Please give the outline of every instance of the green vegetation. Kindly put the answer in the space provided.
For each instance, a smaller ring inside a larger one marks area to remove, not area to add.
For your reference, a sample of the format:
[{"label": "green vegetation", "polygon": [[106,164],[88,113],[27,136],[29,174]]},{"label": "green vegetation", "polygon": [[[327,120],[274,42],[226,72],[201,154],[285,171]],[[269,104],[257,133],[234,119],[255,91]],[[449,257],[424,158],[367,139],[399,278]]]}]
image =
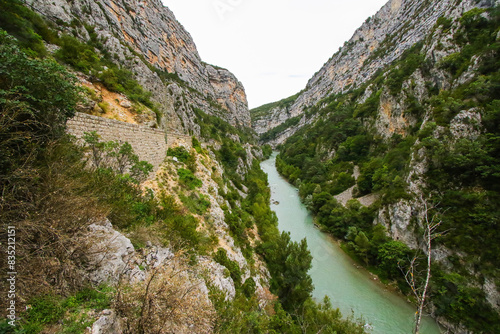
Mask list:
[{"label": "green vegetation", "polygon": [[10,34],[18,39],[20,47],[25,50],[28,54],[43,56],[47,54],[43,41],[50,43],[54,43],[57,38],[57,34],[51,29],[46,21],[37,14],[24,6],[19,0],[0,0],[0,28],[6,31]]},{"label": "green vegetation", "polygon": [[[149,163],[145,161],[140,161],[138,157],[134,152],[132,146],[127,142],[121,144],[115,141],[101,142],[98,134],[94,131],[90,132],[85,132],[83,137],[85,144],[85,148],[89,153],[89,159],[93,167],[99,170],[104,170],[115,171],[125,177],[130,177],[132,182],[139,183],[145,180],[153,169],[153,166]],[[125,174],[126,170],[130,173]]]},{"label": "green vegetation", "polygon": [[266,160],[272,155],[273,150],[271,146],[267,144],[262,146],[263,159]]},{"label": "green vegetation", "polygon": [[235,127],[219,117],[205,113],[204,111],[195,107],[191,107],[196,116],[195,122],[200,126],[201,137],[207,139],[213,139],[221,142],[226,141],[230,141],[229,135],[238,136],[242,142],[249,143],[253,143],[255,140],[253,130],[244,127],[238,128]]},{"label": "green vegetation", "polygon": [[[214,332],[228,334],[237,333],[286,333],[297,334],[304,333],[311,334],[320,332],[329,334],[344,333],[360,334],[365,333],[362,325],[358,324],[351,318],[344,319],[338,309],[333,309],[330,300],[326,297],[322,303],[316,303],[310,299],[305,302],[303,308],[293,316],[284,311],[280,304],[276,303],[272,309],[267,313],[262,313],[255,299],[248,300],[244,295],[237,296],[233,301],[229,301],[225,300],[223,295],[212,289],[211,296],[212,301],[217,311]],[[308,324],[306,330],[302,324]]]},{"label": "green vegetation", "polygon": [[[315,122],[302,128],[283,145],[276,162],[279,172],[299,188],[299,195],[324,229],[344,241],[345,250],[385,280],[396,281],[403,292],[409,292],[398,266],[405,267],[405,263],[412,252],[402,242],[388,240],[383,226],[372,224],[380,208],[388,204],[412,199],[407,183],[412,154],[415,163],[425,158],[427,166],[424,193],[432,204],[438,206],[444,234],[436,242],[456,252],[447,259],[453,268],[445,270],[434,264],[430,294],[437,313],[478,332],[493,333],[500,329],[500,318],[487,302],[484,293],[479,288],[487,278],[499,282],[498,218],[500,214],[500,169],[500,117],[498,97],[500,93],[500,44],[497,38],[500,20],[499,7],[487,11],[476,9],[464,14],[460,20],[439,19],[437,24],[445,34],[453,30],[457,51],[438,62],[425,58],[427,45],[421,42],[409,50],[396,62],[377,74],[360,88],[341,95],[329,96],[306,110],[306,117],[319,116]],[[416,118],[416,125],[408,126],[404,135],[395,134],[385,139],[381,138],[374,127],[384,90],[401,100],[405,119]],[[434,67],[449,72],[451,80],[455,80],[471,69],[473,62],[475,78],[449,89],[438,89],[429,70]],[[354,199],[344,207],[335,200],[333,196],[355,185],[355,197],[375,193],[381,199],[369,208],[363,207]],[[450,122],[462,111],[469,111],[472,115],[463,123],[470,128],[471,136],[453,137]],[[416,70],[424,77],[428,98],[416,98],[415,82],[409,78]],[[361,174],[356,182],[351,176],[354,165],[359,166]],[[408,228],[421,235],[416,220],[412,219]],[[372,93],[361,105],[357,99],[364,95],[369,86]],[[422,121],[427,115],[431,118],[422,126]]]},{"label": "green vegetation", "polygon": [[98,289],[86,288],[67,298],[63,298],[59,296],[52,295],[38,296],[29,301],[29,305],[25,320],[22,322],[23,333],[29,334],[34,333],[39,333],[47,325],[53,325],[65,318],[58,332],[63,334],[67,333],[76,334],[85,332],[88,326],[92,325],[92,316],[85,312],[92,311],[101,311],[109,307],[111,303],[111,294],[113,291],[110,287],[103,286]]},{"label": "green vegetation", "polygon": [[[276,239],[274,247],[265,250],[264,254],[266,261],[271,264],[269,268],[272,276],[271,287],[280,299],[284,309],[289,312],[293,312],[301,307],[311,295],[313,290],[312,280],[308,274],[311,267],[312,257],[307,247],[307,243],[305,239],[299,243],[291,242],[290,233],[284,232]],[[293,280],[289,279],[293,276]]]},{"label": "green vegetation", "polygon": [[189,170],[183,168],[179,168],[177,171],[179,178],[181,183],[191,190],[195,190],[194,189],[202,186],[202,181],[194,176],[194,174]]},{"label": "green vegetation", "polygon": [[190,154],[184,147],[181,146],[173,148],[169,148],[167,152],[167,156],[172,156],[177,158],[180,162],[184,163],[191,172],[196,172],[196,158],[194,154]]},{"label": "green vegetation", "polygon": [[407,80],[411,74],[413,74],[417,69],[421,67],[424,61],[424,55],[420,53],[423,43],[417,43],[403,54],[398,62],[398,65],[390,71],[388,75],[385,83],[388,87],[392,95],[397,95],[401,90],[403,82]]},{"label": "green vegetation", "polygon": [[[86,44],[69,35],[59,34],[39,17],[16,0],[0,2],[1,27],[0,36],[0,205],[0,222],[16,226],[19,297],[19,316],[20,331],[26,333],[50,332],[81,333],[95,320],[95,313],[111,306],[124,316],[130,328],[145,330],[141,308],[151,310],[157,304],[150,302],[149,287],[162,304],[165,300],[192,307],[200,305],[200,301],[182,304],[184,297],[175,300],[175,289],[167,284],[180,276],[177,272],[159,274],[163,279],[156,279],[151,274],[147,285],[119,287],[120,294],[106,287],[92,288],[80,269],[88,267],[94,241],[89,239],[87,231],[90,223],[109,220],[115,228],[126,234],[137,248],[145,247],[148,241],[184,253],[192,265],[200,256],[210,256],[226,267],[237,285],[237,295],[233,302],[213,293],[212,299],[217,310],[216,331],[231,333],[247,331],[300,333],[303,321],[311,323],[310,332],[326,332],[363,333],[362,326],[349,319],[345,321],[326,299],[321,305],[311,300],[311,280],[307,273],[312,261],[305,242],[292,243],[288,235],[279,233],[276,219],[269,206],[269,187],[256,159],[246,174],[235,172],[241,161],[247,162],[247,148],[243,143],[254,142],[254,134],[249,130],[235,128],[216,117],[194,110],[204,138],[218,140],[222,146],[217,155],[226,170],[220,184],[227,185],[227,193],[220,192],[231,207],[224,207],[230,230],[252,268],[255,252],[267,261],[272,277],[272,289],[280,298],[263,311],[255,295],[257,282],[250,278],[242,281],[242,268],[222,250],[212,253],[218,242],[216,235],[209,235],[192,214],[204,215],[211,202],[193,191],[202,184],[196,176],[196,154],[203,154],[200,143],[193,138],[193,151],[171,150],[169,154],[176,157],[187,168],[178,168],[177,173],[186,195],[179,196],[185,206],[177,205],[175,197],[163,192],[140,188],[137,184],[152,168],[139,160],[128,143],[102,142],[96,133],[86,133],[84,147],[79,147],[72,138],[64,133],[65,123],[74,113],[80,91],[75,85],[77,79],[45,52],[43,41],[58,45],[57,60],[102,81],[110,90],[127,94],[131,100],[153,107],[149,96],[133,78],[132,73],[114,63],[102,46],[106,42],[98,38],[94,28],[75,19],[68,25],[87,29],[90,39]],[[256,224],[262,241],[254,248],[248,239]],[[170,319],[163,316],[152,325],[161,326]],[[238,191],[246,188],[249,195],[244,199]],[[0,270],[7,273],[6,262],[1,262]],[[168,79],[175,79],[175,74],[162,73]],[[7,290],[5,281],[1,281],[2,291]],[[1,242],[0,247],[4,253],[6,245]],[[270,154],[270,146],[264,154]]]},{"label": "green vegetation", "polygon": [[111,91],[121,93],[127,95],[133,102],[139,102],[156,111],[156,107],[150,99],[152,93],[144,91],[135,79],[131,71],[121,68],[112,61],[107,53],[101,50],[103,57],[96,52],[96,44],[91,41],[88,43],[83,43],[74,37],[67,35],[63,35],[57,42],[60,48],[55,55],[58,60],[71,66],[77,70],[87,74],[90,74],[98,79]]},{"label": "green vegetation", "polygon": [[279,101],[263,105],[259,107],[255,108],[251,110],[250,111],[252,122],[254,122],[264,117],[273,109],[278,108],[283,109],[287,109],[294,104],[297,98],[299,97],[300,93],[294,95]]},{"label": "green vegetation", "polygon": [[[88,223],[106,216],[115,227],[129,232],[136,247],[144,246],[146,241],[155,238],[162,244],[176,249],[183,248],[201,255],[213,246],[213,240],[197,230],[198,222],[194,217],[188,215],[166,195],[154,196],[151,191],[142,191],[130,178],[121,174],[130,166],[132,176],[146,173],[149,168],[146,164],[139,164],[129,144],[101,142],[95,133],[86,134],[87,148],[77,147],[64,132],[66,120],[73,115],[80,91],[75,85],[76,79],[60,65],[50,59],[31,58],[15,44],[19,42],[1,30],[0,37],[0,175],[1,196],[0,201],[0,217],[6,231],[6,224],[15,225],[19,238],[17,245],[19,283],[19,300],[28,300],[31,306],[28,312],[19,313],[21,327],[27,332],[38,332],[47,326],[59,326],[62,333],[81,333],[94,319],[85,315],[84,308],[101,309],[101,295],[96,295],[81,275],[75,275],[79,269],[88,266],[87,254],[94,241],[84,238]],[[86,168],[85,150],[89,153],[88,158],[94,162],[94,168]],[[139,232],[146,227],[151,228],[146,238]],[[6,263],[1,263],[0,269],[7,273]],[[7,290],[6,282],[2,282],[2,291]],[[6,251],[6,244],[1,244],[2,252]],[[199,201],[202,206],[207,202]]]},{"label": "green vegetation", "polygon": [[214,257],[214,260],[220,264],[226,267],[229,271],[234,283],[236,287],[240,287],[241,285],[241,271],[239,266],[237,262],[231,260],[227,257],[227,253],[224,249],[220,248],[219,248]]},{"label": "green vegetation", "polygon": [[179,194],[179,197],[183,203],[188,209],[191,212],[195,214],[202,215],[205,213],[210,206],[210,201],[206,199],[204,195],[199,195],[195,193],[190,194],[192,195],[186,196],[182,194]]},{"label": "green vegetation", "polygon": [[[255,282],[246,280],[238,289],[235,301],[228,301],[214,290],[211,297],[218,314],[215,331],[222,333],[236,333],[252,331],[301,333],[300,324],[307,320],[314,324],[310,329],[312,333],[321,328],[328,333],[340,332],[345,333],[364,333],[362,326],[351,319],[344,319],[338,310],[332,309],[328,299],[322,304],[314,303],[311,298],[312,286],[311,279],[307,273],[311,266],[312,259],[304,239],[301,243],[291,242],[289,234],[279,232],[277,225],[277,218],[270,208],[270,192],[266,175],[260,168],[258,160],[254,160],[253,164],[242,182],[248,187],[248,196],[242,199],[236,191],[231,195],[241,202],[241,211],[231,203],[233,214],[226,213],[226,220],[236,241],[241,245],[243,253],[248,259],[249,243],[246,229],[256,224],[262,241],[255,247],[255,252],[264,258],[271,274],[271,291],[279,296],[279,301],[274,304],[273,316],[261,311],[255,298],[248,291],[253,291]],[[220,248],[215,256],[217,261],[226,267],[232,277],[241,283],[237,264],[227,259],[227,254]],[[227,200],[229,194],[223,194]]]},{"label": "green vegetation", "polygon": [[103,47],[103,41],[98,38],[93,27],[85,26],[91,39],[85,44],[71,35],[63,34],[59,38],[56,27],[50,25],[36,13],[26,7],[18,0],[1,0],[0,5],[0,28],[5,30],[18,39],[20,47],[26,50],[28,54],[36,56],[47,56],[43,41],[60,46],[55,55],[57,60],[102,82],[109,90],[127,95],[132,101],[141,103],[153,110],[160,117],[156,106],[150,99],[152,94],[144,90],[135,79],[132,72],[115,64],[111,56]]},{"label": "green vegetation", "polygon": [[198,153],[202,153],[202,148],[200,143],[197,138],[193,136],[192,139],[192,146],[195,150]]},{"label": "green vegetation", "polygon": [[298,124],[303,116],[297,116],[286,120],[285,122],[274,128],[261,135],[260,139],[264,141],[268,141],[276,138],[277,134],[278,135],[285,130]]}]

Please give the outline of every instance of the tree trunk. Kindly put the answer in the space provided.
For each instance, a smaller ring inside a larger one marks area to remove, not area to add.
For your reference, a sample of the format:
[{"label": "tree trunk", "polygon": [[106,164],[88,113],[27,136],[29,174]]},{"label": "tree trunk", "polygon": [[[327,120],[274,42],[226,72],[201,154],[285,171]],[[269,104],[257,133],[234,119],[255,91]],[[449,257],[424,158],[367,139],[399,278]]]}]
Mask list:
[{"label": "tree trunk", "polygon": [[415,334],[419,334],[419,331],[423,312],[423,308],[425,304],[426,296],[427,291],[431,275],[431,255],[432,229],[429,223],[427,223],[426,239],[427,247],[427,269],[426,280],[422,292],[421,298],[418,309],[416,322],[415,329]]}]

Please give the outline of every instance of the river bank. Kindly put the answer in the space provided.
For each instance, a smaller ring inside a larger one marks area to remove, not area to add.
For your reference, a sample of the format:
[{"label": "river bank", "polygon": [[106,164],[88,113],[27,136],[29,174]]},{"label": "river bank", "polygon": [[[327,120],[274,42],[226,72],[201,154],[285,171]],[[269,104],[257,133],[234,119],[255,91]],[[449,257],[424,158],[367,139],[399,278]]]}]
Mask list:
[{"label": "river bank", "polygon": [[[297,190],[283,179],[278,173],[274,165],[276,154],[260,165],[268,175],[272,195],[271,206],[278,216],[280,230],[290,232],[293,240],[298,241],[306,237],[313,259],[313,265],[310,272],[315,288],[313,296],[320,301],[325,295],[329,296],[334,307],[338,308],[346,316],[353,315],[357,318],[362,317],[363,321],[369,324],[373,327],[372,333],[389,334],[411,333],[413,328],[415,308],[399,295],[395,293],[366,270],[354,262],[339,246],[337,241],[314,226],[312,217],[300,201]],[[430,334],[440,333],[439,327],[433,319],[426,318],[421,333]]]}]

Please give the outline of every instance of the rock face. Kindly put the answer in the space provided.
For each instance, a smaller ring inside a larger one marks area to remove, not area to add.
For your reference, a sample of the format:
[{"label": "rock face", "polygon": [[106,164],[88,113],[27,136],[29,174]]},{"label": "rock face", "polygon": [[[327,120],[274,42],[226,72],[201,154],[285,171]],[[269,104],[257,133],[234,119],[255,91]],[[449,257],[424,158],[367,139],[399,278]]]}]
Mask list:
[{"label": "rock face", "polygon": [[117,284],[122,278],[132,282],[141,281],[145,279],[145,275],[134,262],[135,250],[130,240],[120,233],[115,230],[109,220],[98,224],[93,224],[89,226],[89,236],[95,241],[92,246],[91,253],[96,255],[90,259],[92,269],[88,271],[90,280],[97,285],[102,283]]},{"label": "rock face", "polygon": [[[257,108],[252,114],[255,130],[262,134],[262,140],[275,146],[285,142],[288,137],[295,136],[280,149],[284,162],[301,169],[301,182],[312,184],[309,192],[305,186],[305,203],[311,198],[314,183],[327,184],[336,180],[323,175],[340,166],[340,161],[365,162],[364,158],[344,157],[343,150],[352,148],[350,139],[367,134],[369,139],[359,145],[374,152],[383,145],[403,139],[410,143],[403,172],[392,178],[394,184],[401,182],[403,195],[388,189],[377,210],[373,224],[380,224],[386,229],[388,236],[424,253],[429,253],[424,245],[422,228],[428,220],[439,219],[455,208],[436,206],[434,211],[427,210],[429,205],[454,192],[465,194],[492,191],[483,179],[477,178],[477,183],[462,182],[460,177],[473,167],[465,167],[459,172],[448,172],[443,162],[447,154],[458,161],[467,155],[458,149],[462,143],[479,144],[490,134],[488,118],[489,104],[481,102],[497,99],[498,93],[457,94],[457,107],[451,108],[452,103],[443,103],[443,110],[438,102],[450,95],[480,85],[498,70],[481,70],[491,55],[478,51],[469,57],[460,72],[449,68],[455,56],[461,56],[474,38],[459,39],[460,34],[472,34],[468,19],[488,25],[497,22],[492,11],[470,10],[498,5],[500,1],[390,0],[376,15],[365,22],[352,38],[309,82],[307,87],[291,105],[284,105],[283,101]],[[484,297],[481,301],[492,315],[500,310],[500,303],[497,273],[484,271],[470,259],[496,240],[488,241],[469,248],[466,242],[453,244],[443,238],[443,242],[434,243],[431,256],[446,273],[459,273],[467,278],[468,288],[480,290]],[[444,319],[438,308],[443,301],[436,298],[430,303],[430,313],[452,333],[471,333],[467,319]],[[452,229],[464,235],[474,228],[472,214],[458,218]],[[342,128],[343,111],[360,126],[351,133]],[[334,197],[344,205],[353,196],[353,187]],[[496,23],[493,28],[483,29],[491,39],[485,44],[500,40]],[[367,154],[368,158],[385,159],[392,152],[383,148],[381,153]],[[368,164],[361,165],[363,178],[367,175]],[[438,142],[443,145],[442,151],[434,150]],[[481,205],[488,200],[481,198],[477,202]],[[447,181],[442,185],[436,185],[442,179]],[[466,201],[459,200],[456,207]],[[483,235],[493,235],[489,230]],[[344,134],[346,138],[336,139]]]},{"label": "rock face", "polygon": [[136,78],[143,87],[153,93],[153,98],[164,115],[162,123],[163,128],[180,132],[197,132],[198,127],[193,121],[194,116],[192,108],[198,108],[210,114],[215,114],[234,125],[250,126],[250,118],[245,91],[241,83],[227,70],[204,63],[201,59],[191,36],[175,18],[174,14],[158,0],[141,1],[135,0],[70,0],[23,0],[27,5],[61,27],[68,27],[66,32],[70,33],[74,31],[80,39],[87,41],[91,38],[86,27],[94,27],[98,39],[106,50],[122,65],[136,74]]},{"label": "rock face", "polygon": [[[455,18],[474,7],[491,6],[495,1],[455,0],[431,0],[427,1],[405,0],[390,0],[379,12],[365,22],[344,45],[309,81],[305,89],[291,106],[271,109],[266,116],[261,118],[252,125],[258,133],[265,133],[291,118],[302,115],[306,109],[316,104],[322,99],[329,95],[343,93],[358,87],[370,79],[378,69],[382,69],[397,59],[408,49],[428,35],[439,17],[443,16]],[[305,122],[287,129],[270,143],[275,145],[280,144],[298,130]],[[398,120],[400,127],[405,127],[404,120]]]},{"label": "rock face", "polygon": [[123,332],[122,325],[120,320],[117,316],[115,310],[104,310],[101,317],[94,323],[91,330],[91,334],[122,334]]}]

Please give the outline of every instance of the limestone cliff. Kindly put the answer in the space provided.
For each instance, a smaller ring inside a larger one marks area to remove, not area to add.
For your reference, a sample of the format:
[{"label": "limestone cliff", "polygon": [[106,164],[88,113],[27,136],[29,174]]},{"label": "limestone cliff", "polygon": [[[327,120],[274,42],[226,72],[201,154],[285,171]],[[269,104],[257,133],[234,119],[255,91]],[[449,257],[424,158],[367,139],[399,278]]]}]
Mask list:
[{"label": "limestone cliff", "polygon": [[[497,266],[498,254],[496,233],[500,208],[497,204],[500,195],[498,175],[489,173],[499,167],[498,143],[492,141],[498,134],[498,103],[499,89],[498,62],[500,1],[396,1],[392,0],[359,29],[351,40],[310,81],[307,87],[292,104],[276,103],[253,111],[254,126],[264,141],[276,145],[282,144],[278,168],[283,175],[298,186],[305,204],[316,214],[318,223],[351,246],[351,250],[364,257],[358,240],[352,237],[360,228],[375,235],[378,227],[386,232],[391,242],[401,243],[414,250],[429,252],[422,240],[422,229],[429,219],[440,219],[441,229],[431,255],[438,268],[434,269],[428,311],[452,333],[498,332],[500,324],[500,291]],[[363,228],[352,216],[363,212],[363,204],[374,210]],[[464,295],[477,295],[473,308],[463,302]],[[367,195],[379,195],[379,201],[374,203],[363,202]],[[366,260],[373,266],[380,264],[379,257]],[[353,166],[359,166],[360,175],[353,174]],[[473,310],[480,308],[481,312],[473,315]],[[457,305],[467,312],[459,313]],[[495,270],[485,270],[490,264]],[[270,123],[275,129],[266,128]]]},{"label": "limestone cliff", "polygon": [[[443,16],[455,18],[474,7],[491,6],[495,1],[455,0],[432,0],[426,1],[404,0],[390,0],[372,17],[367,19],[363,25],[357,29],[352,38],[341,47],[309,81],[306,87],[291,106],[273,108],[253,121],[253,128],[257,133],[262,134],[282,124],[291,118],[303,115],[305,111],[327,96],[334,94],[341,94],[358,87],[370,79],[375,73],[400,57],[405,51],[429,34],[439,17]],[[286,130],[270,142],[275,145],[282,143],[301,126]]]},{"label": "limestone cliff", "polygon": [[158,0],[139,1],[135,0],[100,0],[96,1],[82,0],[23,0],[27,5],[55,23],[66,32],[71,33],[86,41],[90,40],[89,27],[95,31],[95,38],[103,44],[104,49],[111,54],[118,63],[135,73],[136,78],[143,87],[153,93],[152,98],[159,106],[160,111],[164,114],[161,126],[168,130],[189,133],[198,133],[198,128],[194,121],[193,107],[199,108],[210,114],[214,114],[228,121],[233,125],[250,126],[250,119],[244,87],[229,71],[205,63],[201,60],[192,37],[176,19],[173,13]]}]

